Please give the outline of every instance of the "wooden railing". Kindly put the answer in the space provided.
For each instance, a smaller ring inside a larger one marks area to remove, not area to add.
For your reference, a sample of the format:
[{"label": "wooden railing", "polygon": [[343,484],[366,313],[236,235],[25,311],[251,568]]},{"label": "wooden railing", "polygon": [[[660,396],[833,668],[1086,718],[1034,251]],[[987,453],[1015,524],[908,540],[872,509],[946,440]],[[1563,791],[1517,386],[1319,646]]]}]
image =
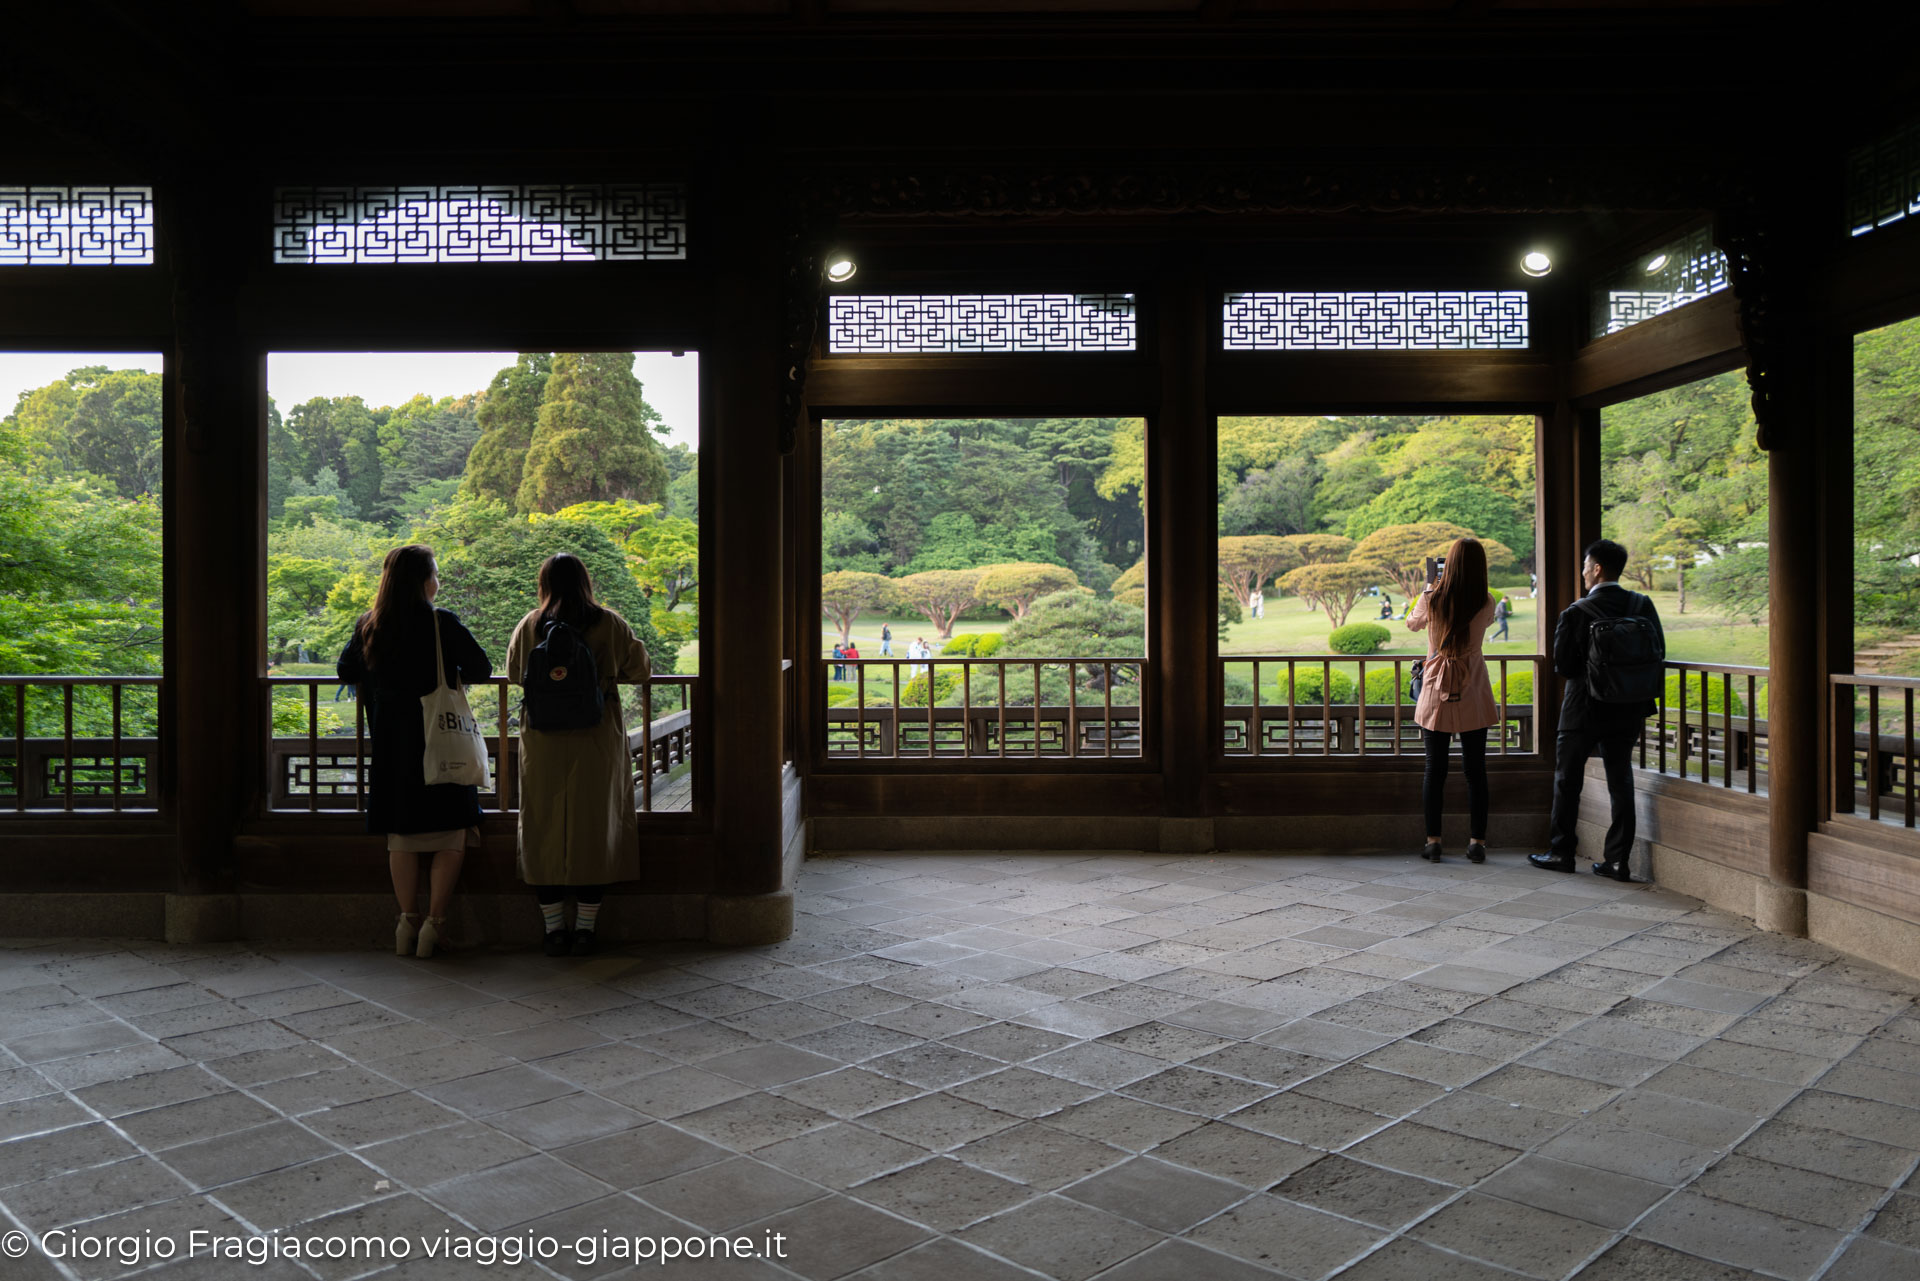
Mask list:
[{"label": "wooden railing", "polygon": [[1868,819],[1916,828],[1915,705],[1920,679],[1862,674],[1842,674],[1830,676],[1833,717],[1829,748],[1834,777],[1830,815],[1859,813],[1863,807]]},{"label": "wooden railing", "polygon": [[[0,814],[41,818],[54,815],[153,814],[159,810],[159,676],[4,675],[0,681],[0,809]],[[33,696],[36,691],[44,696],[58,692],[57,707],[45,706],[53,699]]]},{"label": "wooden railing", "polygon": [[[1667,661],[1668,678],[1657,701],[1657,713],[1644,724],[1638,742],[1638,763],[1641,768],[1751,793],[1764,793],[1768,762],[1768,725],[1759,708],[1766,697],[1767,668],[1694,662]],[[1667,685],[1674,687],[1674,697],[1668,696]]]},{"label": "wooden railing", "polygon": [[[1220,655],[1217,674],[1223,695],[1221,751],[1232,759],[1282,759],[1299,756],[1421,756],[1424,751],[1408,687],[1415,656],[1363,658],[1332,655]],[[1490,752],[1503,755],[1536,753],[1534,692],[1547,662],[1542,655],[1491,656],[1486,659],[1499,713],[1487,745]],[[1250,684],[1250,696],[1242,702],[1235,693]],[[1512,677],[1525,673],[1528,685],[1518,686]]]},{"label": "wooden railing", "polygon": [[[364,706],[337,680],[317,676],[265,677],[278,728],[304,711],[304,734],[273,733],[269,742],[268,808],[277,812],[335,813],[364,811],[368,793],[367,772],[373,754]],[[627,687],[628,751],[632,760],[636,810],[641,813],[677,812],[690,808],[691,788],[685,772],[692,759],[694,676],[659,676]],[[483,814],[517,813],[519,723],[512,686],[505,677],[494,677],[467,689],[477,721],[494,728],[489,740],[494,786],[479,793]],[[351,703],[351,726],[340,704]],[[288,691],[299,696],[291,708],[286,700]],[[322,689],[335,691],[323,701]]]},{"label": "wooden railing", "polygon": [[826,756],[831,760],[993,760],[1138,759],[1142,754],[1140,687],[1144,663],[1139,659],[1089,658],[1038,659],[934,658],[921,661],[895,658],[822,661],[820,670],[830,683],[852,688],[829,696],[825,729]]}]

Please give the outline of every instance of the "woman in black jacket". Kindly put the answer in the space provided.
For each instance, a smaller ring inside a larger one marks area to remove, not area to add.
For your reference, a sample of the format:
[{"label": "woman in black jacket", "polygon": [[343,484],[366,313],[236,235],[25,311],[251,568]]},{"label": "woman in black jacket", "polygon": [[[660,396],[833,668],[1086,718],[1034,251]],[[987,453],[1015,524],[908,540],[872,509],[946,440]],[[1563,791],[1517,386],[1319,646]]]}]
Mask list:
[{"label": "woman in black jacket", "polygon": [[[440,585],[433,553],[424,545],[407,545],[388,552],[373,608],[360,618],[337,666],[340,679],[357,685],[366,701],[372,737],[368,831],[387,835],[391,878],[400,911],[395,937],[397,954],[430,957],[439,939],[468,844],[477,842],[480,811],[476,786],[424,782],[425,732],[421,700],[438,686],[433,647],[436,615],[445,670],[449,684],[471,684],[491,676],[491,661],[454,614],[431,606]],[[424,921],[416,912],[420,853],[431,853],[429,904]]]}]

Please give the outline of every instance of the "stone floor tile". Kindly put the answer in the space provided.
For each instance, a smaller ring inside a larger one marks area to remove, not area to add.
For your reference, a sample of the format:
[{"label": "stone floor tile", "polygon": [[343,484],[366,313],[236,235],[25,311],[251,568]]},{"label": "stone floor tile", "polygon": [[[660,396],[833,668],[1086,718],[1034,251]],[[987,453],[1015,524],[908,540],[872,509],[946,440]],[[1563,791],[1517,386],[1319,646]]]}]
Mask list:
[{"label": "stone floor tile", "polygon": [[1345,1149],[1345,1155],[1376,1165],[1459,1187],[1472,1185],[1522,1155],[1517,1149],[1426,1126],[1413,1121],[1401,1121]]},{"label": "stone floor tile", "polygon": [[[1258,1194],[1207,1221],[1185,1235],[1193,1242],[1306,1281],[1318,1281],[1374,1245],[1384,1234],[1379,1231],[1269,1194]],[[1421,1273],[1401,1273],[1400,1277],[1425,1276]]]},{"label": "stone floor tile", "polygon": [[650,1117],[671,1119],[751,1094],[751,1088],[743,1084],[691,1066],[680,1066],[645,1075],[599,1091],[605,1098]]},{"label": "stone floor tile", "polygon": [[1100,1092],[1094,1087],[1021,1067],[1012,1067],[951,1087],[948,1092],[957,1097],[1009,1114],[1030,1119],[1046,1116],[1093,1097]]},{"label": "stone floor tile", "polygon": [[948,1233],[1031,1199],[1036,1190],[1026,1184],[942,1155],[870,1179],[852,1188],[851,1195],[904,1218]]},{"label": "stone floor tile", "polygon": [[1343,1155],[1327,1157],[1291,1175],[1271,1190],[1274,1194],[1302,1204],[1385,1229],[1399,1229],[1454,1194],[1454,1187],[1367,1164]]},{"label": "stone floor tile", "polygon": [[755,1093],[675,1118],[675,1125],[739,1152],[748,1152],[833,1123],[835,1118],[824,1112],[771,1094]]},{"label": "stone floor tile", "polygon": [[944,1151],[1019,1123],[1019,1118],[945,1094],[932,1094],[867,1113],[862,1119],[862,1124],[904,1141],[936,1151]]},{"label": "stone floor tile", "polygon": [[1634,1226],[1633,1234],[1702,1257],[1799,1281],[1813,1277],[1844,1238],[1843,1233],[1682,1191],[1661,1205]]},{"label": "stone floor tile", "polygon": [[351,1209],[392,1194],[392,1189],[379,1189],[380,1173],[352,1156],[335,1155],[224,1185],[211,1191],[210,1198],[246,1221],[264,1230],[288,1227],[343,1210]]},{"label": "stone floor tile", "polygon": [[850,1021],[794,1038],[787,1043],[795,1048],[831,1058],[841,1063],[860,1063],[881,1055],[922,1043],[919,1037],[866,1022]]},{"label": "stone floor tile", "polygon": [[1883,1187],[1897,1179],[1913,1164],[1913,1151],[1822,1128],[1801,1125],[1777,1117],[1762,1124],[1734,1150],[1739,1154],[1838,1177],[1880,1183]]},{"label": "stone floor tile", "polygon": [[1911,1249],[1920,1250],[1920,1194],[1902,1192],[1895,1195],[1878,1211],[1867,1230],[1868,1235]]},{"label": "stone floor tile", "polygon": [[1171,1239],[1163,1242],[1099,1274],[1097,1281],[1165,1281],[1169,1278],[1203,1278],[1207,1281],[1269,1281],[1278,1274],[1273,1271],[1194,1244],[1186,1239]]},{"label": "stone floor tile", "polygon": [[1211,1121],[1151,1149],[1154,1157],[1225,1179],[1255,1190],[1267,1190],[1289,1175],[1322,1157],[1319,1150],[1219,1121]]},{"label": "stone floor tile", "polygon": [[1513,1065],[1489,1074],[1473,1082],[1473,1092],[1510,1102],[1573,1115],[1588,1114],[1602,1106],[1618,1094],[1616,1087],[1521,1065]]},{"label": "stone floor tile", "polygon": [[1509,1148],[1530,1149],[1568,1127],[1578,1118],[1517,1103],[1501,1101],[1465,1088],[1446,1095],[1414,1113],[1409,1119],[1427,1126],[1467,1136]]},{"label": "stone floor tile", "polygon": [[658,1123],[554,1150],[550,1155],[619,1190],[632,1190],[651,1183],[725,1160],[735,1155],[727,1149],[665,1123]]},{"label": "stone floor tile", "polygon": [[851,1197],[836,1195],[755,1223],[751,1231],[758,1238],[774,1232],[785,1236],[779,1267],[812,1281],[829,1281],[903,1252],[929,1238],[927,1229],[875,1209]]},{"label": "stone floor tile", "polygon": [[426,1198],[485,1232],[495,1232],[604,1197],[613,1191],[610,1185],[548,1155],[540,1154],[454,1178],[425,1190]]},{"label": "stone floor tile", "polygon": [[1293,1092],[1390,1117],[1402,1116],[1443,1095],[1446,1088],[1427,1081],[1354,1063],[1339,1067],[1311,1079],[1296,1087]]},{"label": "stone floor tile", "polygon": [[1061,1189],[1063,1196],[1107,1211],[1151,1229],[1172,1234],[1180,1233],[1250,1195],[1244,1186],[1150,1157],[1135,1157]]},{"label": "stone floor tile", "polygon": [[1160,1242],[1161,1235],[1104,1212],[1055,1196],[1043,1196],[959,1232],[958,1238],[1060,1281],[1081,1281]]},{"label": "stone floor tile", "polygon": [[1050,1191],[1126,1160],[1131,1150],[1042,1123],[1029,1122],[968,1143],[952,1153],[955,1159],[1027,1185],[1038,1191]]},{"label": "stone floor tile", "polygon": [[1060,1050],[1028,1060],[1026,1065],[1033,1070],[1103,1089],[1113,1089],[1153,1075],[1165,1069],[1165,1060],[1119,1048],[1101,1041],[1076,1043]]},{"label": "stone floor tile", "polygon": [[[285,1115],[296,1116],[326,1108],[350,1104],[399,1092],[402,1088],[398,1082],[360,1066],[336,1066],[288,1077],[252,1087],[256,1096]],[[213,1067],[220,1071],[218,1060]]]},{"label": "stone floor tile", "polygon": [[1628,1237],[1619,1241],[1578,1273],[1579,1281],[1752,1281],[1758,1275],[1746,1269],[1710,1260],[1643,1239]]},{"label": "stone floor tile", "polygon": [[1703,1146],[1721,1148],[1733,1144],[1758,1123],[1762,1115],[1677,1096],[1638,1086],[1622,1094],[1611,1103],[1593,1113],[1602,1123],[1629,1129],[1643,1130]]},{"label": "stone floor tile", "polygon": [[1410,1234],[1427,1243],[1535,1277],[1556,1279],[1567,1275],[1609,1241],[1614,1232],[1589,1222],[1472,1191],[1412,1228]]},{"label": "stone floor tile", "polygon": [[1418,1278],[1422,1281],[1511,1281],[1515,1273],[1464,1256],[1448,1252],[1414,1239],[1402,1238],[1390,1242],[1339,1274],[1343,1281],[1405,1281],[1410,1278]]},{"label": "stone floor tile", "polygon": [[282,1120],[167,1149],[163,1158],[166,1164],[190,1181],[196,1189],[204,1190],[330,1155],[336,1150],[325,1140],[291,1122]]},{"label": "stone floor tile", "polygon": [[1724,1158],[1688,1186],[1688,1192],[1843,1231],[1851,1231],[1880,1202],[1885,1188],[1735,1154]]},{"label": "stone floor tile", "polygon": [[355,1155],[395,1179],[413,1187],[427,1187],[462,1174],[482,1170],[533,1154],[533,1148],[485,1124],[473,1121],[461,1121],[452,1125],[392,1138],[358,1149]]},{"label": "stone floor tile", "polygon": [[1540,1146],[1539,1154],[1562,1162],[1605,1170],[1673,1188],[1683,1185],[1697,1175],[1718,1156],[1717,1150],[1642,1130],[1621,1129],[1596,1118],[1584,1120]]},{"label": "stone floor tile", "polygon": [[1272,1087],[1209,1071],[1190,1065],[1173,1067],[1120,1088],[1116,1093],[1160,1106],[1211,1117],[1228,1114],[1272,1093]]},{"label": "stone floor tile", "polygon": [[1895,1145],[1914,1151],[1920,1151],[1920,1110],[1817,1090],[1807,1090],[1778,1112],[1778,1119]]},{"label": "stone floor tile", "polygon": [[119,1211],[183,1197],[193,1190],[175,1173],[152,1157],[136,1156],[124,1160],[78,1169],[18,1185],[5,1193],[4,1204],[11,1215],[32,1230],[43,1231],[55,1225],[95,1218]]},{"label": "stone floor tile", "polygon": [[938,1237],[923,1245],[897,1255],[851,1275],[846,1281],[1001,1281],[1034,1281],[1032,1272],[947,1237]]},{"label": "stone floor tile", "polygon": [[155,1152],[199,1139],[210,1138],[278,1120],[277,1113],[242,1094],[228,1092],[189,1100],[120,1117],[116,1123],[120,1131],[149,1151]]},{"label": "stone floor tile", "polygon": [[[841,1191],[884,1173],[927,1159],[928,1150],[842,1121],[757,1150],[754,1156],[791,1174]],[[715,1152],[724,1155],[724,1150],[715,1148]]]},{"label": "stone floor tile", "polygon": [[1623,1229],[1671,1192],[1668,1186],[1648,1180],[1570,1163],[1535,1153],[1526,1155],[1479,1183],[1477,1190],[1500,1198],[1611,1229]]},{"label": "stone floor tile", "polygon": [[1870,1236],[1855,1238],[1840,1258],[1823,1275],[1823,1281],[1891,1281],[1895,1278],[1920,1277],[1920,1250],[1907,1249]]},{"label": "stone floor tile", "polygon": [[970,1052],[1008,1062],[1024,1062],[1074,1043],[1074,1038],[1058,1033],[1014,1023],[1001,1022],[990,1024],[949,1037],[946,1043]]},{"label": "stone floor tile", "polygon": [[[38,1095],[0,1106],[0,1143],[82,1124],[92,1120],[92,1114],[64,1095],[53,1093]],[[0,1173],[0,1186],[11,1182],[4,1173]]]},{"label": "stone floor tile", "polygon": [[1388,1124],[1388,1119],[1376,1113],[1313,1097],[1294,1090],[1274,1095],[1229,1116],[1233,1124],[1316,1148],[1336,1150]]}]

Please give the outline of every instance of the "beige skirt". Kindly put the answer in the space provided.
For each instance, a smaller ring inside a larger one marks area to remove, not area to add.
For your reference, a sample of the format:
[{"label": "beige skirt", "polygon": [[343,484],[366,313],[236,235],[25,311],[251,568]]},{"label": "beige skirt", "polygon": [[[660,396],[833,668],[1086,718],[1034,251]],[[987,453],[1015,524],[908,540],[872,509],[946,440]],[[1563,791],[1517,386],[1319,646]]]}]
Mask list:
[{"label": "beige skirt", "polygon": [[433,832],[409,833],[391,833],[388,837],[388,852],[393,853],[404,853],[433,852],[450,849],[463,849],[470,844],[478,844],[478,830],[473,828]]}]

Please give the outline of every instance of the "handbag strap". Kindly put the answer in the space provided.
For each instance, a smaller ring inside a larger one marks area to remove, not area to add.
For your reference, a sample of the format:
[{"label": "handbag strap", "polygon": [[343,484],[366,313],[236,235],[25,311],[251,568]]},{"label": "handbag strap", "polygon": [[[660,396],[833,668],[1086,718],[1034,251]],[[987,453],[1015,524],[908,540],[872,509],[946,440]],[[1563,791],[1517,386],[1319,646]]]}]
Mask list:
[{"label": "handbag strap", "polygon": [[444,657],[441,643],[440,628],[438,621],[438,611],[429,603],[429,607],[432,612],[434,628],[434,652],[436,668],[436,688],[447,686],[444,668]]}]

